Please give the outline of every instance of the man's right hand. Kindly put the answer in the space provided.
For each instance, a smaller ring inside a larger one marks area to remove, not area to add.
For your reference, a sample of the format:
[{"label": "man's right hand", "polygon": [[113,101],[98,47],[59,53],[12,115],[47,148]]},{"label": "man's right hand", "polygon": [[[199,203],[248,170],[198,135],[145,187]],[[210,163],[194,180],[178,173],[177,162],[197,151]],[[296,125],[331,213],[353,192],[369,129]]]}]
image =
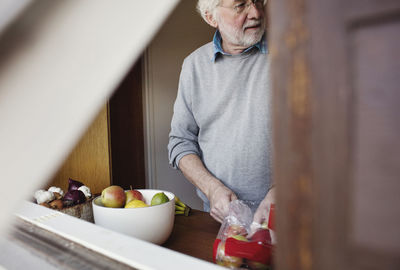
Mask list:
[{"label": "man's right hand", "polygon": [[179,163],[179,167],[185,177],[205,194],[210,202],[210,215],[216,220],[221,223],[228,214],[230,202],[237,199],[236,195],[218,179],[213,176],[205,167],[201,160],[197,155],[193,154],[190,154],[183,156]]},{"label": "man's right hand", "polygon": [[210,215],[217,221],[221,223],[223,222],[224,218],[228,215],[230,202],[237,199],[237,197],[234,192],[225,186],[221,183],[217,183],[216,185],[212,185],[209,190],[208,196],[210,203]]}]

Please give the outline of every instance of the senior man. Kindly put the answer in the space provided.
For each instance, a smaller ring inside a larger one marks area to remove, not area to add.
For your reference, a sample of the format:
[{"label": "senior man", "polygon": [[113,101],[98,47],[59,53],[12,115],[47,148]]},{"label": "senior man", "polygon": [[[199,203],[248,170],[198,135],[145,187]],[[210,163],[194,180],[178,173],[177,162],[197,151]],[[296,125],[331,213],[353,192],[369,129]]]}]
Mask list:
[{"label": "senior man", "polygon": [[170,164],[181,171],[187,179],[197,187],[197,193],[204,203],[204,208],[215,220],[222,222],[228,213],[228,206],[232,200],[241,199],[255,206],[254,222],[261,223],[267,220],[270,205],[274,200],[274,190],[271,177],[271,159],[270,86],[268,56],[265,38],[265,11],[266,0],[198,0],[197,8],[204,20],[216,30],[213,40],[191,53],[184,61],[181,72],[177,97],[175,102],[168,147]]}]

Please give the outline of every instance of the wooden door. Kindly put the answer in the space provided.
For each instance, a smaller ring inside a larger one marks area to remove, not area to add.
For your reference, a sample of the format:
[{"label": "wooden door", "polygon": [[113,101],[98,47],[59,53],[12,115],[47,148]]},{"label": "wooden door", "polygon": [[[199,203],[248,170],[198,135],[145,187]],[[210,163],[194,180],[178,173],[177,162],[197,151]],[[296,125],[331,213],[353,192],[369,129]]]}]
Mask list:
[{"label": "wooden door", "polygon": [[128,190],[131,186],[135,189],[146,187],[144,156],[144,136],[142,90],[142,57],[133,64],[130,70],[120,84],[111,98],[109,104],[109,125],[112,172],[112,183]]},{"label": "wooden door", "polygon": [[68,188],[68,179],[71,178],[80,181],[89,187],[93,194],[101,193],[102,189],[110,185],[111,179],[110,157],[109,150],[108,113],[108,105],[105,105],[94,120],[73,150],[54,176],[44,188],[51,186],[61,187],[65,192]]},{"label": "wooden door", "polygon": [[274,115],[275,176],[277,187],[277,222],[278,230],[277,269],[400,269],[400,38],[400,1],[396,0],[280,0],[270,2],[270,25],[269,40],[272,59]]}]

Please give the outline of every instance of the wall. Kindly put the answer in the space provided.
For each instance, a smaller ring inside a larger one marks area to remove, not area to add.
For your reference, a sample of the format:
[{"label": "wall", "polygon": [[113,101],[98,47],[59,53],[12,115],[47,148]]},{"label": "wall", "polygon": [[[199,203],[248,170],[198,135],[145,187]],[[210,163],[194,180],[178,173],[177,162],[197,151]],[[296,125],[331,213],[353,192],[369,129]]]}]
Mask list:
[{"label": "wall", "polygon": [[146,148],[147,154],[147,174],[148,186],[151,187],[169,190],[174,193],[193,208],[202,209],[202,203],[195,193],[193,185],[188,182],[179,171],[174,170],[169,166],[167,152],[168,136],[173,110],[173,105],[176,97],[179,75],[183,59],[194,50],[212,39],[214,29],[205,23],[195,9],[196,1],[192,0],[183,0],[177,7],[150,44],[145,55],[145,109],[147,129],[147,144]]}]

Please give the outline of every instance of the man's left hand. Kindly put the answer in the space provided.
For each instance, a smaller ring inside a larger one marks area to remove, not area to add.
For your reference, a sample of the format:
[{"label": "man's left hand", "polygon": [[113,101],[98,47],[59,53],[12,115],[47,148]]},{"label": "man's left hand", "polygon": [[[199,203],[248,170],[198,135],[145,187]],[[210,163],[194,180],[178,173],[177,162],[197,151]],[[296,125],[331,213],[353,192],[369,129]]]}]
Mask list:
[{"label": "man's left hand", "polygon": [[254,215],[253,222],[253,223],[264,224],[262,223],[266,223],[268,224],[269,215],[271,207],[272,206],[270,205],[275,203],[275,189],[273,186],[268,192],[264,199],[261,202],[259,206]]}]

